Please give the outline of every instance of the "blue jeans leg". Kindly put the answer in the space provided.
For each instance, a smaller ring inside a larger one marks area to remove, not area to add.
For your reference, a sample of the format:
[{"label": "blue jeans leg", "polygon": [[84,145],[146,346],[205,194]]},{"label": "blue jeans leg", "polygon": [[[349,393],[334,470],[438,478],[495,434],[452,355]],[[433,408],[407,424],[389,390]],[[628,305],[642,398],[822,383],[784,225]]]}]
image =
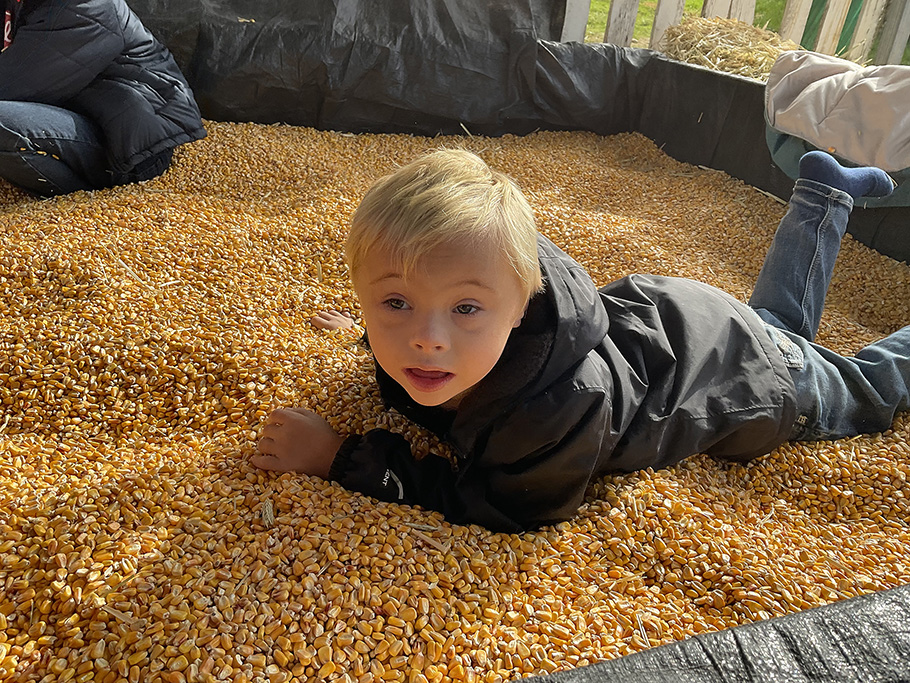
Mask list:
[{"label": "blue jeans leg", "polygon": [[844,357],[790,333],[784,332],[796,344],[802,348],[805,361],[802,368],[790,368],[797,390],[799,416],[791,434],[791,440],[811,440],[834,439],[883,431],[890,427],[896,414],[910,408],[910,327],[905,327],[885,338],[863,348],[853,357]]},{"label": "blue jeans leg", "polygon": [[113,178],[99,128],[90,120],[74,112],[54,106],[30,102],[0,101],[0,177],[28,191],[44,196],[64,194],[78,190],[91,190],[111,186]]},{"label": "blue jeans leg", "polygon": [[848,194],[811,180],[799,179],[795,184],[788,209],[777,230],[758,277],[749,304],[767,322],[779,328],[793,332],[810,341],[816,336],[832,274],[854,201]]},{"label": "blue jeans leg", "polygon": [[910,408],[910,326],[862,349],[854,357],[844,357],[814,343],[835,263],[853,203],[849,195],[816,182],[801,179],[796,182],[788,210],[775,235],[749,303],[766,323],[780,330],[786,339],[772,333],[796,385],[799,414],[791,434],[793,440],[833,439],[881,431],[889,428],[897,412]]}]

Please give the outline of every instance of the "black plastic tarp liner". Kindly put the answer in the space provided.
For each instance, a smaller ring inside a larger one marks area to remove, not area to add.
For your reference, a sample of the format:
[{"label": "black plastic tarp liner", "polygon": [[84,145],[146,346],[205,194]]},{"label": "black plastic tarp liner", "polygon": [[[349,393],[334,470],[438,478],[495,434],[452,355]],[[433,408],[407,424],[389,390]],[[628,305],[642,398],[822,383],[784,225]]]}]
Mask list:
[{"label": "black plastic tarp liner", "polygon": [[795,614],[704,635],[570,671],[525,680],[550,683],[891,683],[910,681],[910,588],[906,586],[846,600]]},{"label": "black plastic tarp liner", "polygon": [[642,98],[638,74],[653,52],[559,43],[564,3],[554,0],[501,0],[494,2],[463,0],[381,3],[352,0],[232,0],[185,3],[174,0],[131,0],[130,4],[148,27],[169,47],[192,85],[204,117],[224,121],[278,122],[340,131],[434,134],[524,134],[539,128],[591,129],[604,134],[632,130]]}]

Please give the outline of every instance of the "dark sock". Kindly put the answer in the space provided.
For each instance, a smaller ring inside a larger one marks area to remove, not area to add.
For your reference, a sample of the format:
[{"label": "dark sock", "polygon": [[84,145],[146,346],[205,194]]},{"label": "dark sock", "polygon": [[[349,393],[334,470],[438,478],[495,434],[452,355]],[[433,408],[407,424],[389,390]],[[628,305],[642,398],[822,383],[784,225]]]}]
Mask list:
[{"label": "dark sock", "polygon": [[850,168],[840,165],[834,157],[822,151],[810,151],[801,157],[799,164],[799,177],[819,182],[848,193],[855,199],[862,197],[883,197],[889,195],[896,186],[887,172],[875,167],[864,167]]}]

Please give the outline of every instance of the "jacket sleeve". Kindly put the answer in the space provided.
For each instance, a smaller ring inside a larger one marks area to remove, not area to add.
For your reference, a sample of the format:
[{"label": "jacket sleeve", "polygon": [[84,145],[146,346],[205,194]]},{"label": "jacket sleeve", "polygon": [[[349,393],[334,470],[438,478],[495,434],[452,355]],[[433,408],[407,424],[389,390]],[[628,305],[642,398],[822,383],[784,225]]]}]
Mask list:
[{"label": "jacket sleeve", "polygon": [[445,458],[430,455],[418,461],[411,456],[410,447],[402,436],[382,430],[374,430],[363,436],[349,437],[336,456],[329,477],[346,487],[386,501],[416,505],[439,511],[452,523],[477,523],[492,530],[517,533],[572,518],[582,504],[587,487],[598,472],[604,444],[609,442],[610,409],[602,392],[574,394],[569,404],[547,395],[535,399],[532,405],[521,406],[492,428],[476,447],[475,453],[460,461],[460,467],[456,472]]},{"label": "jacket sleeve", "polygon": [[116,25],[116,14],[110,1],[79,1],[71,0],[64,3],[48,2],[36,9],[17,31],[10,46],[0,54],[0,99],[38,102],[59,106],[76,96],[121,54],[124,48],[124,40]]}]

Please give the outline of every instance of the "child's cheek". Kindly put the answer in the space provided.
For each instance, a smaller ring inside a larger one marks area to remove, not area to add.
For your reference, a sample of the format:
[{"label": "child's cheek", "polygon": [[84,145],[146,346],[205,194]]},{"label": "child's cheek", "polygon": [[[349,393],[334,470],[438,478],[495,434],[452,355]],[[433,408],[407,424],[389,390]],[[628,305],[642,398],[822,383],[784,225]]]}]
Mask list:
[{"label": "child's cheek", "polygon": [[373,345],[371,348],[374,359],[377,365],[383,369],[387,374],[392,375],[391,369],[394,364],[389,362],[390,360],[381,344],[377,346]]}]

